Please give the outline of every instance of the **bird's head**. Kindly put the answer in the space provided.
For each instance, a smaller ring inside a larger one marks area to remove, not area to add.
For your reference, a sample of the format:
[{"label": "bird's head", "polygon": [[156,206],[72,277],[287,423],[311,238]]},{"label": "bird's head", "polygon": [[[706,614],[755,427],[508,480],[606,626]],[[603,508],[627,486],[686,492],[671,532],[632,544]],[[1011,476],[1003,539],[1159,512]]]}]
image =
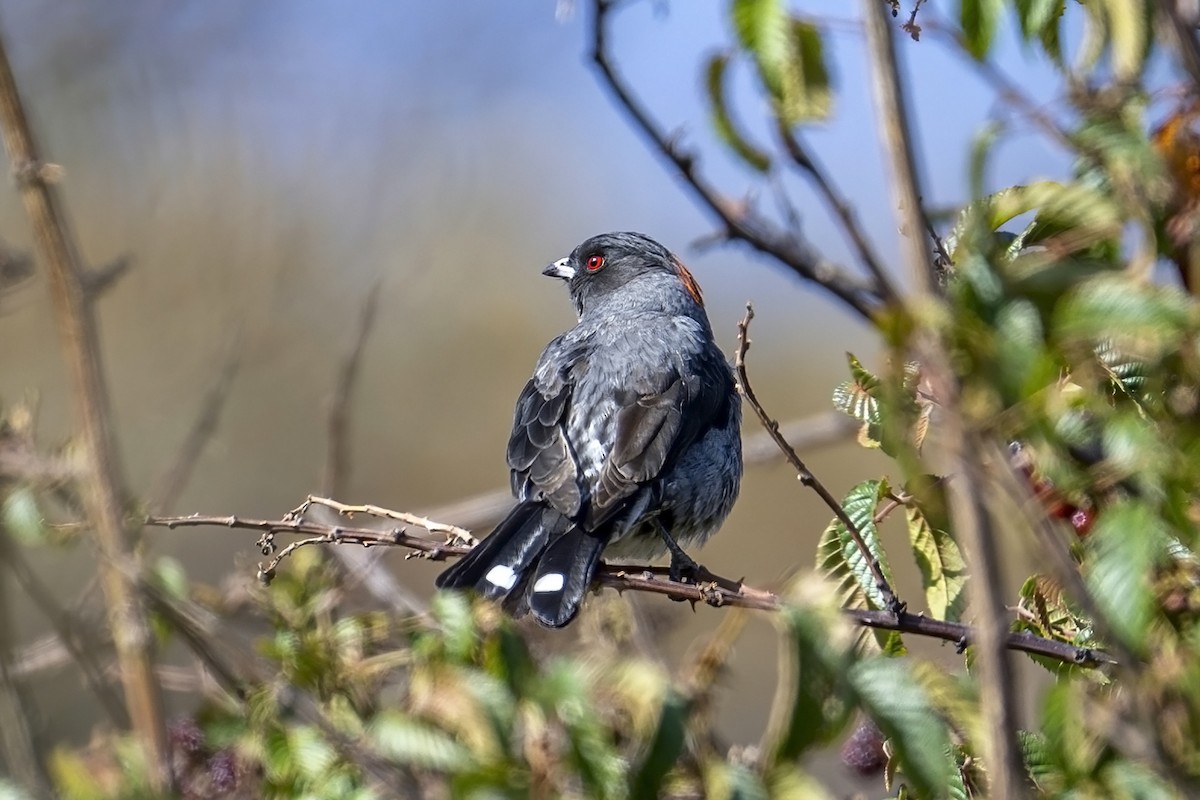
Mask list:
[{"label": "bird's head", "polygon": [[570,255],[544,268],[543,274],[565,280],[577,313],[582,316],[587,309],[619,295],[628,302],[660,302],[664,305],[690,301],[702,309],[703,301],[700,289],[694,278],[679,259],[662,245],[644,234],[629,232],[614,232],[591,237],[573,250]]}]

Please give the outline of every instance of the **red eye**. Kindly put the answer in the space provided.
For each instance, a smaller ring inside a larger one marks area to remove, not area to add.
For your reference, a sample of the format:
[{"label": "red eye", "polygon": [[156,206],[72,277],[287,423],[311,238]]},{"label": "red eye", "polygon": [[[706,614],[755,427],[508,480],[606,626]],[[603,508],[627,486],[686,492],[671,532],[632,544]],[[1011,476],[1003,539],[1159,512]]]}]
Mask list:
[{"label": "red eye", "polygon": [[591,255],[586,262],[586,269],[590,272],[594,272],[600,269],[604,264],[604,257],[600,255]]}]

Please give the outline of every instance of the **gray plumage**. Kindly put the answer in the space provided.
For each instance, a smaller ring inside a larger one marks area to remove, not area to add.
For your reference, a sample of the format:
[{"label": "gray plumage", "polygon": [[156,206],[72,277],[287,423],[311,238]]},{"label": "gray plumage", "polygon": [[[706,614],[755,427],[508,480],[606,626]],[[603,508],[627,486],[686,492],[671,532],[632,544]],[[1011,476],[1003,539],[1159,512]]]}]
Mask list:
[{"label": "gray plumage", "polygon": [[[656,241],[638,233],[611,233],[590,238],[544,273],[565,280],[579,317],[578,324],[549,343],[517,402],[507,454],[517,506],[481,544],[437,579],[439,588],[472,588],[487,597],[502,598],[515,614],[528,609],[543,624],[558,628],[571,621],[592,581],[601,555],[647,560],[669,551],[666,533],[682,546],[702,544],[723,522],[737,497],[742,469],[740,434],[741,408],[729,365],[714,340],[697,284],[678,259]],[[672,563],[687,557],[673,547]]]}]

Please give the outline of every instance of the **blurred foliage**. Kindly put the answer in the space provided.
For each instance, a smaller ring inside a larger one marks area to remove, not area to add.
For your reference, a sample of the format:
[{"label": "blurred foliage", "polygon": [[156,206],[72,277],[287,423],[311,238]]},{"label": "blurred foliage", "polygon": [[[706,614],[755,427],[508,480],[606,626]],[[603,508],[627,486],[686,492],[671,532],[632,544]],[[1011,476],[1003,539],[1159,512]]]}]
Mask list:
[{"label": "blurred foliage", "polygon": [[[889,582],[896,559],[914,559],[924,595],[909,611],[948,621],[971,621],[966,599],[971,575],[945,500],[946,475],[925,454],[947,414],[956,414],[984,449],[989,505],[1006,548],[1066,548],[1072,571],[1056,571],[1050,559],[1013,594],[1011,630],[1117,656],[1117,666],[1103,670],[1031,655],[1051,676],[1039,715],[1018,735],[1031,792],[1048,798],[1163,798],[1200,795],[1200,378],[1200,311],[1195,300],[1200,189],[1200,93],[1155,34],[1169,21],[1151,0],[959,0],[954,40],[966,59],[987,62],[1005,25],[1062,74],[1065,101],[1038,123],[1077,156],[1073,173],[984,193],[982,177],[1005,128],[982,130],[971,158],[972,198],[936,243],[947,273],[943,293],[920,307],[879,315],[893,358],[875,370],[849,355],[849,379],[833,391],[833,405],[862,423],[859,443],[891,458],[893,474],[864,477],[841,504],[867,550],[835,519],[819,538],[815,573],[794,578],[776,617],[782,661],[775,701],[759,742],[731,746],[712,731],[710,708],[740,623],[724,622],[679,675],[645,652],[631,619],[601,609],[569,656],[540,646],[530,629],[460,595],[438,594],[427,613],[399,616],[352,607],[340,574],[312,547],[296,552],[272,583],[251,593],[255,619],[263,625],[257,668],[244,670],[238,690],[209,688],[196,711],[171,725],[180,796],[359,798],[389,797],[814,798],[834,796],[805,770],[805,757],[850,735],[842,751],[847,767],[879,775],[880,791],[902,798],[977,797],[987,790],[981,693],[968,646],[959,673],[914,654],[901,633],[861,636],[840,609],[887,607],[868,565],[873,558]],[[715,129],[736,159],[768,178],[784,158],[748,137],[728,94],[731,67],[748,66],[763,95],[767,123],[788,130],[832,113],[833,83],[820,21],[797,17],[781,0],[731,0],[731,47],[707,60],[706,83]],[[0,450],[26,477],[1,483],[0,523],[6,547],[68,547],[79,505],[69,482],[70,443],[48,457],[35,455],[30,404],[8,404],[0,430]],[[105,734],[83,750],[56,749],[45,767],[58,795],[79,800],[149,797],[138,747],[121,735]],[[942,408],[906,347],[918,332],[942,341],[961,389],[961,407]],[[181,564],[160,560],[144,579],[173,603],[192,604],[214,593],[191,585]],[[1149,120],[1154,91],[1174,99],[1157,125]],[[883,531],[891,515],[903,519],[907,538],[893,541]],[[180,633],[170,616],[155,618],[164,642]],[[13,783],[0,783],[0,797],[31,797]],[[917,37],[917,11],[904,29]]]}]

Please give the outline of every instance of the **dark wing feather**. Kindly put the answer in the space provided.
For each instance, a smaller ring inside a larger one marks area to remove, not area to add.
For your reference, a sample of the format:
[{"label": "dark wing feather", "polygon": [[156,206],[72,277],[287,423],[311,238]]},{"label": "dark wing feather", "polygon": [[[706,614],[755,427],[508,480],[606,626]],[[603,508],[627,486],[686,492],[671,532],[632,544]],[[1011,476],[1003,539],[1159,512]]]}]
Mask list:
[{"label": "dark wing feather", "polygon": [[676,375],[662,392],[642,396],[619,410],[616,415],[616,432],[614,444],[591,496],[588,523],[593,528],[612,516],[641,485],[654,479],[709,426],[733,382],[727,366],[721,361],[686,378]]},{"label": "dark wing feather", "polygon": [[[551,371],[551,380],[535,378],[527,383],[517,401],[512,432],[508,443],[507,458],[512,474],[512,489],[519,500],[544,501],[566,516],[575,518],[582,504],[578,467],[565,432],[566,422],[574,388],[569,371],[582,353],[571,351],[555,359],[560,363],[557,372]],[[549,347],[544,359],[555,353]]]}]

